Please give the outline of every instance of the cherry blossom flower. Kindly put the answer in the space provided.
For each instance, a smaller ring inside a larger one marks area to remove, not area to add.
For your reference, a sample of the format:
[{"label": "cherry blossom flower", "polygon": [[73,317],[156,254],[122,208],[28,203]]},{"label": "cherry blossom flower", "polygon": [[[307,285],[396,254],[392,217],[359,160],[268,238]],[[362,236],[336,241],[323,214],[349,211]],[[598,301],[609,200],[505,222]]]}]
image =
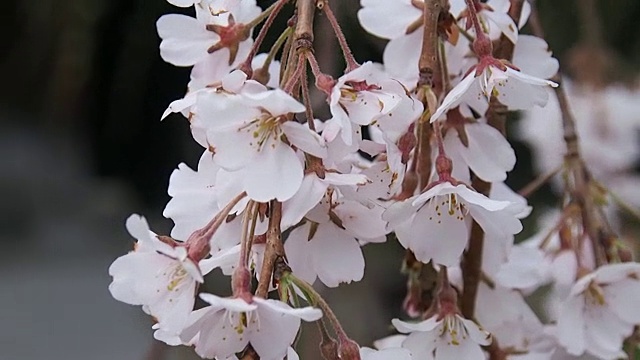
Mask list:
[{"label": "cherry blossom flower", "polygon": [[309,307],[295,309],[280,301],[255,297],[251,297],[251,304],[240,298],[222,298],[212,294],[203,293],[199,296],[211,305],[195,311],[190,315],[188,324],[180,335],[184,342],[194,342],[196,353],[205,358],[226,358],[243,350],[250,343],[261,359],[270,360],[280,360],[290,352],[289,347],[293,342],[300,326],[300,320],[311,321],[318,320],[322,315],[321,310]]},{"label": "cherry blossom flower", "polygon": [[[512,43],[516,44],[518,40],[518,28],[521,28],[527,20],[531,5],[527,3],[523,5],[523,9],[520,21],[520,25],[516,25],[508,13],[510,5],[509,0],[490,0],[485,3],[483,3],[477,13],[480,21],[487,26],[489,35],[491,39],[496,39],[503,33]],[[454,17],[459,18],[463,13],[467,13],[466,10],[467,6],[464,0],[452,0],[450,10]]]},{"label": "cherry blossom flower", "polygon": [[[172,172],[169,182],[168,194],[173,198],[168,202],[163,212],[164,216],[172,219],[175,224],[171,232],[172,237],[179,239],[187,239],[190,234],[206,225],[211,219],[216,214],[230,202],[232,198],[243,192],[235,181],[231,186],[227,181],[227,177],[225,172],[212,161],[213,154],[205,149],[198,164],[198,171],[194,171],[185,164],[179,164],[177,169]],[[208,241],[213,255],[239,244],[241,231],[241,220],[239,216],[231,221],[225,221]],[[242,213],[249,199],[244,198],[231,211],[231,213]],[[258,221],[255,233],[263,233],[266,229],[266,223]]]},{"label": "cherry blossom flower", "polygon": [[368,125],[374,123],[394,138],[406,130],[413,121],[419,116],[423,109],[421,103],[411,98],[406,90],[399,82],[392,79],[386,75],[374,64],[370,62],[366,62],[355,70],[351,71],[339,78],[337,82],[332,88],[330,98],[330,109],[333,117],[329,120],[322,134],[328,141],[332,141],[339,131],[345,144],[350,145],[352,140],[351,135],[352,123],[356,125]]},{"label": "cherry blossom flower", "polygon": [[182,246],[172,246],[158,239],[157,235],[150,231],[145,219],[137,215],[132,215],[127,220],[126,225],[129,232],[137,241],[135,250],[116,259],[109,268],[109,274],[113,277],[113,281],[108,288],[115,299],[133,305],[142,305],[144,311],[155,317],[163,330],[176,332],[181,330],[183,324],[194,305],[196,284],[203,282],[203,275],[213,270],[207,260],[203,260],[198,264],[188,257],[186,248]]},{"label": "cherry blossom flower", "polygon": [[603,359],[615,359],[626,357],[622,349],[623,340],[631,335],[635,326],[640,324],[640,309],[637,305],[637,301],[640,297],[640,263],[622,263],[602,266],[595,271],[583,277],[575,283],[568,298],[564,301],[557,325],[557,335],[559,343],[572,355],[580,355],[586,352]]},{"label": "cherry blossom flower", "polygon": [[508,349],[508,360],[537,360],[550,359],[556,349],[556,344],[553,338],[546,333],[543,325],[519,292],[495,286],[491,288],[483,283],[479,283],[476,306],[477,321],[482,324],[484,328],[490,331],[502,349]]},{"label": "cherry blossom flower", "polygon": [[501,103],[513,110],[529,109],[534,106],[545,106],[549,96],[546,90],[547,86],[557,87],[556,83],[531,76],[500,63],[495,59],[488,64],[476,66],[446,95],[441,104],[431,117],[431,122],[435,121],[449,110],[457,106],[463,101],[472,105],[479,102],[486,104],[492,96],[496,96]]},{"label": "cherry blossom flower", "polygon": [[313,172],[306,174],[299,190],[292,198],[283,203],[283,211],[281,227],[285,229],[296,224],[302,220],[307,213],[320,203],[329,188],[333,186],[354,187],[358,185],[363,185],[368,183],[368,178],[363,174],[343,174],[326,171],[323,178],[319,178],[317,174]]},{"label": "cherry blossom flower", "polygon": [[494,234],[500,238],[507,237],[519,232],[522,228],[520,221],[510,208],[510,202],[493,200],[470,189],[464,184],[454,185],[447,181],[437,184],[422,194],[404,201],[393,204],[383,213],[383,218],[389,222],[389,227],[395,230],[397,238],[404,247],[412,250],[419,261],[427,263],[432,260],[436,263],[448,266],[456,265],[466,245],[470,229],[470,219],[473,218],[483,229],[487,233]]},{"label": "cherry blossom flower", "polygon": [[206,6],[196,6],[196,18],[178,14],[169,14],[161,16],[156,24],[159,35],[162,39],[160,50],[162,58],[166,61],[177,66],[191,66],[206,58],[209,54],[221,49],[227,48],[229,65],[235,61],[241,42],[245,41],[250,38],[251,30],[244,25],[260,14],[260,9],[256,4],[255,0],[245,0],[241,1],[214,1],[204,4]]},{"label": "cherry blossom flower", "polygon": [[479,327],[476,323],[457,314],[447,314],[443,316],[435,315],[418,323],[410,323],[393,318],[392,323],[395,328],[402,333],[410,333],[403,343],[403,347],[411,351],[414,359],[432,359],[436,360],[445,359],[485,360],[481,347],[491,343],[491,335]]},{"label": "cherry blossom flower", "polygon": [[[496,182],[506,180],[507,172],[511,171],[515,165],[516,161],[515,152],[509,143],[499,131],[480,120],[475,122],[465,122],[462,126],[456,127],[448,131],[445,137],[445,147],[447,154],[458,153],[464,164],[470,168],[478,177],[487,182]],[[454,164],[454,168],[463,165],[463,164]]]},{"label": "cherry blossom flower", "polygon": [[344,282],[359,281],[363,278],[365,262],[359,245],[371,242],[384,242],[387,231],[382,216],[383,208],[379,206],[370,208],[356,201],[350,200],[340,196],[336,189],[330,189],[329,194],[315,207],[305,215],[307,223],[294,229],[289,235],[284,245],[289,264],[295,275],[311,284],[318,278],[326,285],[330,287],[335,287]]},{"label": "cherry blossom flower", "polygon": [[321,224],[309,222],[293,230],[285,243],[285,249],[293,274],[313,285],[317,277],[326,285],[330,287],[336,287],[341,283],[348,283],[361,280],[364,274],[365,261],[360,246],[355,237],[329,221]]},{"label": "cherry blossom flower", "polygon": [[[221,167],[231,173],[251,199],[261,202],[265,202],[275,198],[281,201],[291,198],[300,188],[303,178],[303,164],[291,145],[317,157],[326,157],[326,148],[322,139],[305,125],[292,121],[287,121],[288,114],[304,111],[304,106],[278,88],[253,94],[245,93],[233,96],[209,96],[199,104],[199,116],[203,122],[203,127],[207,129],[207,141],[214,150],[213,160]],[[285,136],[287,141],[282,141]]]}]

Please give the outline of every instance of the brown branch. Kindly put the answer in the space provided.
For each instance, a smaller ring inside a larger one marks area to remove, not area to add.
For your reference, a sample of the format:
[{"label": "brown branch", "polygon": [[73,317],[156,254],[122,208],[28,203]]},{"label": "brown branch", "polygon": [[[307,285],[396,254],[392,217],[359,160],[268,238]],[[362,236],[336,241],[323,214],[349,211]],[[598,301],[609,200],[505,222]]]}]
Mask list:
[{"label": "brown branch", "polygon": [[284,250],[281,237],[281,230],[280,226],[282,214],[282,203],[274,199],[270,204],[270,214],[268,227],[266,244],[261,271],[258,286],[255,295],[264,298],[268,297],[267,296],[272,277],[277,256],[278,257],[284,257]]},{"label": "brown branch", "polygon": [[[482,258],[484,243],[484,232],[477,222],[473,221],[467,252],[464,253],[461,265],[463,276],[463,295],[460,302],[460,307],[463,314],[466,318],[470,319],[474,318],[476,298],[482,271]],[[489,107],[486,114],[487,123],[499,131],[506,136],[506,120],[508,112],[506,106],[502,104],[493,96],[489,103]],[[503,34],[494,50],[494,57],[510,60],[513,55],[513,46],[506,43],[511,43]],[[491,190],[491,183],[483,181],[475,175],[472,184],[473,188],[484,195],[488,196]],[[524,0],[511,0],[511,6],[509,14],[516,24],[518,23]]]},{"label": "brown branch", "polygon": [[[561,78],[558,74],[552,79],[560,85],[554,89],[560,107],[564,140],[566,145],[565,164],[565,170],[567,174],[565,178],[565,189],[570,195],[570,202],[577,204],[581,211],[582,225],[592,244],[596,265],[600,266],[607,263],[609,259],[608,249],[612,248],[617,237],[610,225],[601,207],[597,206],[592,196],[592,177],[582,158],[579,143],[579,138],[576,128],[576,120],[570,108],[564,86],[562,86]],[[534,6],[530,17],[534,23],[540,24],[537,10]],[[543,39],[544,35],[540,26],[534,27],[535,35]]]},{"label": "brown branch", "polygon": [[294,35],[295,40],[298,41],[302,39],[313,42],[314,38],[313,33],[313,26],[315,11],[315,0],[297,0],[297,21],[295,30]]},{"label": "brown branch", "polygon": [[433,79],[438,67],[438,40],[439,42],[437,27],[438,29],[438,20],[442,7],[439,0],[429,0],[425,2],[423,10],[423,34],[422,49],[418,64],[419,76],[418,86],[426,86],[431,87],[433,84]]}]

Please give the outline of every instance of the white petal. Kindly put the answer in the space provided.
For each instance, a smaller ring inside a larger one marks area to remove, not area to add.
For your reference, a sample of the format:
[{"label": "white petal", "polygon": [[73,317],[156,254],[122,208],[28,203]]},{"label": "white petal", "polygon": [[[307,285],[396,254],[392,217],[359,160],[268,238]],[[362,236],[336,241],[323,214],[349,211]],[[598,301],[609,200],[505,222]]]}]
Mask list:
[{"label": "white petal", "polygon": [[552,57],[548,45],[543,39],[529,35],[520,35],[515,47],[513,57],[513,64],[519,68],[523,72],[532,76],[543,79],[548,79],[554,76],[557,72],[559,68],[558,60]]},{"label": "white petal", "polygon": [[392,324],[398,331],[402,333],[418,332],[426,332],[434,330],[441,322],[436,319],[436,316],[432,316],[426,320],[416,323],[402,321],[398,319],[393,319]]},{"label": "white petal", "polygon": [[640,324],[640,306],[638,306],[638,299],[640,299],[640,281],[629,278],[618,282],[607,285],[604,289],[608,306],[618,317],[628,323],[635,324]]},{"label": "white petal", "polygon": [[287,356],[286,360],[298,360],[300,359],[298,354],[296,352],[292,347],[289,347],[287,351]]},{"label": "white petal", "polygon": [[476,205],[468,204],[469,212],[473,218],[480,226],[484,230],[485,234],[492,234],[486,236],[495,236],[500,238],[504,238],[519,233],[523,228],[520,220],[508,211],[507,210],[499,211],[488,211],[485,209]]},{"label": "white petal", "polygon": [[305,125],[291,121],[288,121],[281,125],[281,129],[285,134],[290,143],[305,152],[320,158],[327,158],[327,152],[326,145],[323,138],[319,135],[311,130]]},{"label": "white petal", "polygon": [[509,15],[509,14],[497,11],[483,11],[483,15],[484,15],[494,23],[495,23],[504,35],[514,44],[516,44],[518,40],[518,33],[516,25]]},{"label": "white petal", "polygon": [[463,323],[469,335],[474,342],[480,345],[487,345],[491,343],[491,338],[490,334],[482,329],[474,322],[470,320],[463,318],[460,316],[456,315],[459,320]]},{"label": "white petal", "polygon": [[270,143],[266,143],[254,158],[250,165],[243,169],[245,191],[246,191],[249,198],[259,202],[266,202],[274,198],[280,201],[285,201],[291,198],[299,189],[302,183],[303,177],[303,166],[292,148],[278,140],[272,148]]},{"label": "white petal", "polygon": [[444,98],[442,103],[431,117],[430,122],[436,121],[450,109],[453,108],[459,104],[462,98],[467,92],[470,88],[472,84],[476,81],[475,72],[473,69],[469,74],[464,77]]},{"label": "white petal", "polygon": [[595,279],[600,283],[610,283],[620,281],[626,279],[630,277],[636,277],[636,278],[640,276],[640,263],[634,262],[623,263],[611,264],[604,266],[599,267],[594,273]]},{"label": "white petal", "polygon": [[508,207],[510,203],[506,201],[502,201],[494,200],[490,199],[484,195],[470,189],[464,185],[459,185],[455,187],[455,192],[461,196],[466,202],[479,206],[489,211],[497,211],[502,210]]},{"label": "white petal", "polygon": [[322,316],[322,310],[312,307],[293,308],[281,301],[271,299],[267,299],[255,298],[254,301],[265,308],[268,308],[279,313],[286,315],[294,316],[299,318],[308,322],[319,320]]},{"label": "white petal", "polygon": [[318,204],[324,195],[329,185],[319,179],[315,173],[311,173],[304,176],[302,183],[297,193],[291,198],[283,203],[281,226],[284,230],[285,229],[296,224],[312,209]]},{"label": "white petal", "polygon": [[239,260],[240,249],[240,245],[236,245],[228,249],[226,249],[216,253],[216,254],[209,258],[201,260],[199,264],[201,270],[203,274],[207,274],[216,268],[221,268],[223,274],[230,276],[232,272]]},{"label": "white petal", "polygon": [[242,299],[234,298],[224,298],[211,294],[205,293],[201,293],[200,298],[215,307],[225,308],[226,309],[233,312],[249,312],[257,309],[257,304],[249,304]]},{"label": "white petal", "polygon": [[413,356],[413,359],[420,360],[424,359],[429,360],[434,360],[435,348],[439,335],[437,330],[433,331],[425,332],[413,332],[406,338],[402,345],[402,347],[410,350]]},{"label": "white petal", "polygon": [[275,300],[254,299],[258,307],[257,313],[258,319],[248,319],[251,321],[257,321],[251,329],[252,331],[248,334],[252,345],[260,357],[264,359],[281,359],[286,355],[289,347],[293,342],[300,326],[300,318],[284,311],[289,306],[279,301]]},{"label": "white petal", "polygon": [[515,165],[516,159],[515,152],[503,135],[496,129],[486,124],[481,123],[465,124],[465,129],[469,142],[469,147],[462,146],[458,149],[465,161],[478,177],[488,182],[504,181],[507,177],[506,172],[511,171]]},{"label": "white petal", "polygon": [[189,7],[194,5],[195,3],[199,3],[199,0],[166,0],[171,4],[180,7]]},{"label": "white petal", "polygon": [[587,324],[586,334],[587,338],[587,351],[593,353],[599,357],[613,359],[617,353],[621,350],[624,339],[631,335],[633,331],[634,325],[624,322],[610,311],[608,306],[601,306],[597,304],[589,304],[585,315]]},{"label": "white petal", "polygon": [[412,33],[396,38],[390,41],[385,48],[383,55],[383,60],[385,67],[385,71],[393,78],[402,82],[407,88],[414,88],[418,80],[418,72],[414,70],[417,69],[420,55],[420,46],[415,45],[421,43],[422,39],[423,28],[421,27]]},{"label": "white petal", "polygon": [[405,34],[408,26],[422,15],[421,10],[413,6],[410,1],[406,0],[398,1],[394,2],[393,6],[389,6],[387,1],[373,0],[361,0],[362,7],[357,14],[358,19],[365,30],[379,37],[390,39],[396,38]]},{"label": "white petal", "polygon": [[254,106],[262,107],[274,116],[279,115],[283,115],[289,113],[297,113],[305,111],[305,106],[289,95],[281,89],[276,89],[254,94],[245,94],[247,98],[251,100]]},{"label": "white petal", "polygon": [[358,242],[346,232],[331,223],[320,224],[314,236],[310,242],[310,250],[313,255],[313,262],[319,278],[323,283],[329,287],[335,287],[343,282],[348,283],[361,280],[364,274],[364,258]]},{"label": "white petal", "polygon": [[418,208],[411,203],[415,200],[415,197],[400,201],[394,202],[382,213],[382,218],[389,223],[389,227],[392,229],[399,225],[408,221],[412,215],[416,213],[417,209]]},{"label": "white petal", "polygon": [[495,276],[495,281],[503,286],[516,289],[524,289],[539,286],[548,280],[541,270],[547,267],[549,264],[545,262],[544,254],[538,247],[529,247],[518,245],[514,247],[509,255],[509,261],[503,265]]},{"label": "white petal", "polygon": [[367,184],[368,180],[367,176],[362,174],[347,174],[335,173],[331,172],[325,174],[324,182],[332,185],[339,186],[348,186],[363,185]]},{"label": "white petal", "polygon": [[222,86],[225,90],[230,91],[236,93],[240,92],[244,84],[247,79],[247,75],[243,71],[239,70],[235,70],[221,78]]},{"label": "white petal", "polygon": [[460,339],[459,344],[445,343],[442,339],[438,345],[437,345],[435,353],[435,360],[463,359],[468,360],[484,360],[485,358],[483,351],[479,345],[469,339]]},{"label": "white petal", "polygon": [[165,119],[169,115],[172,113],[182,112],[190,108],[195,105],[197,98],[197,92],[189,92],[184,98],[176,100],[171,103],[170,104],[161,117],[161,120]]},{"label": "white petal", "polygon": [[315,283],[316,277],[316,273],[312,259],[311,246],[310,248],[309,240],[310,224],[306,224],[291,231],[284,244],[285,252],[287,255],[287,261],[292,270],[293,274],[297,277],[311,284]]},{"label": "white petal", "polygon": [[206,56],[208,48],[217,42],[218,38],[215,33],[207,31],[203,25],[196,19],[188,16],[176,14],[166,14],[159,18],[156,25],[159,35],[163,40],[160,46],[161,55],[164,60],[176,66],[189,66],[193,65]]},{"label": "white petal", "polygon": [[146,220],[143,216],[136,214],[131,214],[127,219],[125,225],[129,233],[141,243],[145,243],[150,244],[154,242],[155,234],[152,233]]},{"label": "white petal", "polygon": [[557,324],[557,336],[559,344],[560,344],[566,348],[567,352],[573,355],[580,355],[585,352],[586,345],[585,341],[584,316],[583,312],[584,304],[584,299],[581,297],[571,297],[564,302],[561,309]]},{"label": "white petal", "polygon": [[[411,237],[405,242],[409,243],[409,248],[414,251],[416,258],[423,262],[428,262],[431,258],[435,263],[447,266],[453,266],[458,265],[459,259],[466,246],[469,234],[468,222],[458,218],[457,211],[451,216],[444,206],[435,208],[443,204],[432,204],[427,204],[417,213],[412,222],[411,227]],[[408,234],[397,234],[399,238]]]},{"label": "white petal", "polygon": [[375,206],[371,209],[355,201],[345,201],[344,203],[336,207],[335,212],[342,221],[344,227],[358,238],[367,239],[387,235],[386,226],[386,222],[382,220],[382,214],[385,209],[380,206]]},{"label": "white petal", "polygon": [[207,134],[208,141],[213,146],[215,151],[213,158],[216,164],[228,171],[236,171],[243,168],[253,161],[258,154],[256,140],[252,133],[248,132],[243,129],[228,128],[221,130],[210,130]]}]

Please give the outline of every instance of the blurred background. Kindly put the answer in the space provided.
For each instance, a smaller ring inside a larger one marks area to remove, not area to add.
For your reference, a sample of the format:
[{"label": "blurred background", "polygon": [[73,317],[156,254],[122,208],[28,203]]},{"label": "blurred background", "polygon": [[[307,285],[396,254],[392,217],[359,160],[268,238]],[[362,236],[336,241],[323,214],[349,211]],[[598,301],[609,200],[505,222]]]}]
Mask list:
[{"label": "blurred background", "polygon": [[[0,9],[4,19],[0,24],[0,246],[0,360],[88,360],[191,359],[190,349],[167,349],[152,340],[151,321],[138,308],[114,301],[108,291],[108,267],[115,258],[126,253],[134,244],[124,228],[124,221],[132,212],[145,214],[156,233],[168,233],[172,222],[160,216],[169,197],[166,193],[169,175],[180,161],[195,167],[201,150],[191,138],[187,122],[178,115],[161,122],[159,117],[170,102],[183,96],[190,70],[165,64],[159,56],[155,20],[164,13],[190,11],[173,7],[162,0],[40,0],[35,2],[1,0]],[[364,247],[368,261],[363,282],[324,292],[349,333],[363,345],[389,334],[389,318],[400,316],[406,281],[399,271],[404,251],[395,243]],[[596,2],[604,43],[608,48],[606,77],[596,80],[633,88],[640,65],[640,2],[635,0],[601,1]],[[584,44],[579,1],[538,0],[541,19],[551,47],[568,74],[581,82],[601,53]],[[360,6],[356,0],[333,1],[358,60],[380,60],[385,42],[364,33],[354,16]],[[326,19],[317,19],[316,51],[326,72],[338,75],[344,66],[335,55],[338,51]],[[531,149],[524,142],[513,142],[519,161],[508,182],[518,190],[535,178]],[[533,197],[534,205],[556,201],[546,186]],[[311,351],[301,358],[314,359],[315,345],[309,341]],[[630,171],[637,173],[640,163],[636,162]],[[263,8],[274,1],[258,1]]]}]

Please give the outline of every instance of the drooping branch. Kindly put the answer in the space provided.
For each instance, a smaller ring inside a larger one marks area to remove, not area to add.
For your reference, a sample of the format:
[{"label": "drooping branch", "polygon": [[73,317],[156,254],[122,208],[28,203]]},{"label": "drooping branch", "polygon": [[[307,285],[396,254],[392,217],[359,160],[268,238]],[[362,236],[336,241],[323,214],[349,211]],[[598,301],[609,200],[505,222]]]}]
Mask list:
[{"label": "drooping branch", "polygon": [[[568,194],[571,202],[577,204],[580,209],[582,225],[592,244],[596,265],[600,266],[609,262],[609,257],[616,254],[610,254],[608,250],[612,249],[617,236],[611,227],[601,207],[597,206],[592,193],[593,179],[581,155],[578,134],[576,130],[576,120],[570,108],[563,82],[559,73],[552,79],[560,85],[554,89],[561,113],[563,136],[566,147],[565,160],[564,165],[566,174],[565,179],[565,190]],[[530,17],[533,24],[534,35],[544,38],[544,33],[539,20],[537,9],[533,7]],[[597,37],[597,34],[587,34],[586,37]]]},{"label": "drooping branch", "polygon": [[[476,300],[479,282],[481,281],[482,265],[482,257],[484,245],[484,232],[477,222],[473,221],[468,248],[464,254],[461,266],[463,274],[463,294],[460,305],[462,312],[466,318],[474,318]],[[492,96],[489,103],[489,107],[486,114],[487,123],[505,135],[506,129],[507,107],[498,101],[496,97]],[[510,40],[506,38],[503,33],[498,44],[494,49],[494,58],[510,60],[513,55],[513,45],[509,46]],[[524,0],[511,0],[511,5],[509,14],[513,21],[517,24],[519,20]],[[484,195],[488,196],[491,190],[491,184],[480,179],[476,175],[472,182],[473,188]]]}]

